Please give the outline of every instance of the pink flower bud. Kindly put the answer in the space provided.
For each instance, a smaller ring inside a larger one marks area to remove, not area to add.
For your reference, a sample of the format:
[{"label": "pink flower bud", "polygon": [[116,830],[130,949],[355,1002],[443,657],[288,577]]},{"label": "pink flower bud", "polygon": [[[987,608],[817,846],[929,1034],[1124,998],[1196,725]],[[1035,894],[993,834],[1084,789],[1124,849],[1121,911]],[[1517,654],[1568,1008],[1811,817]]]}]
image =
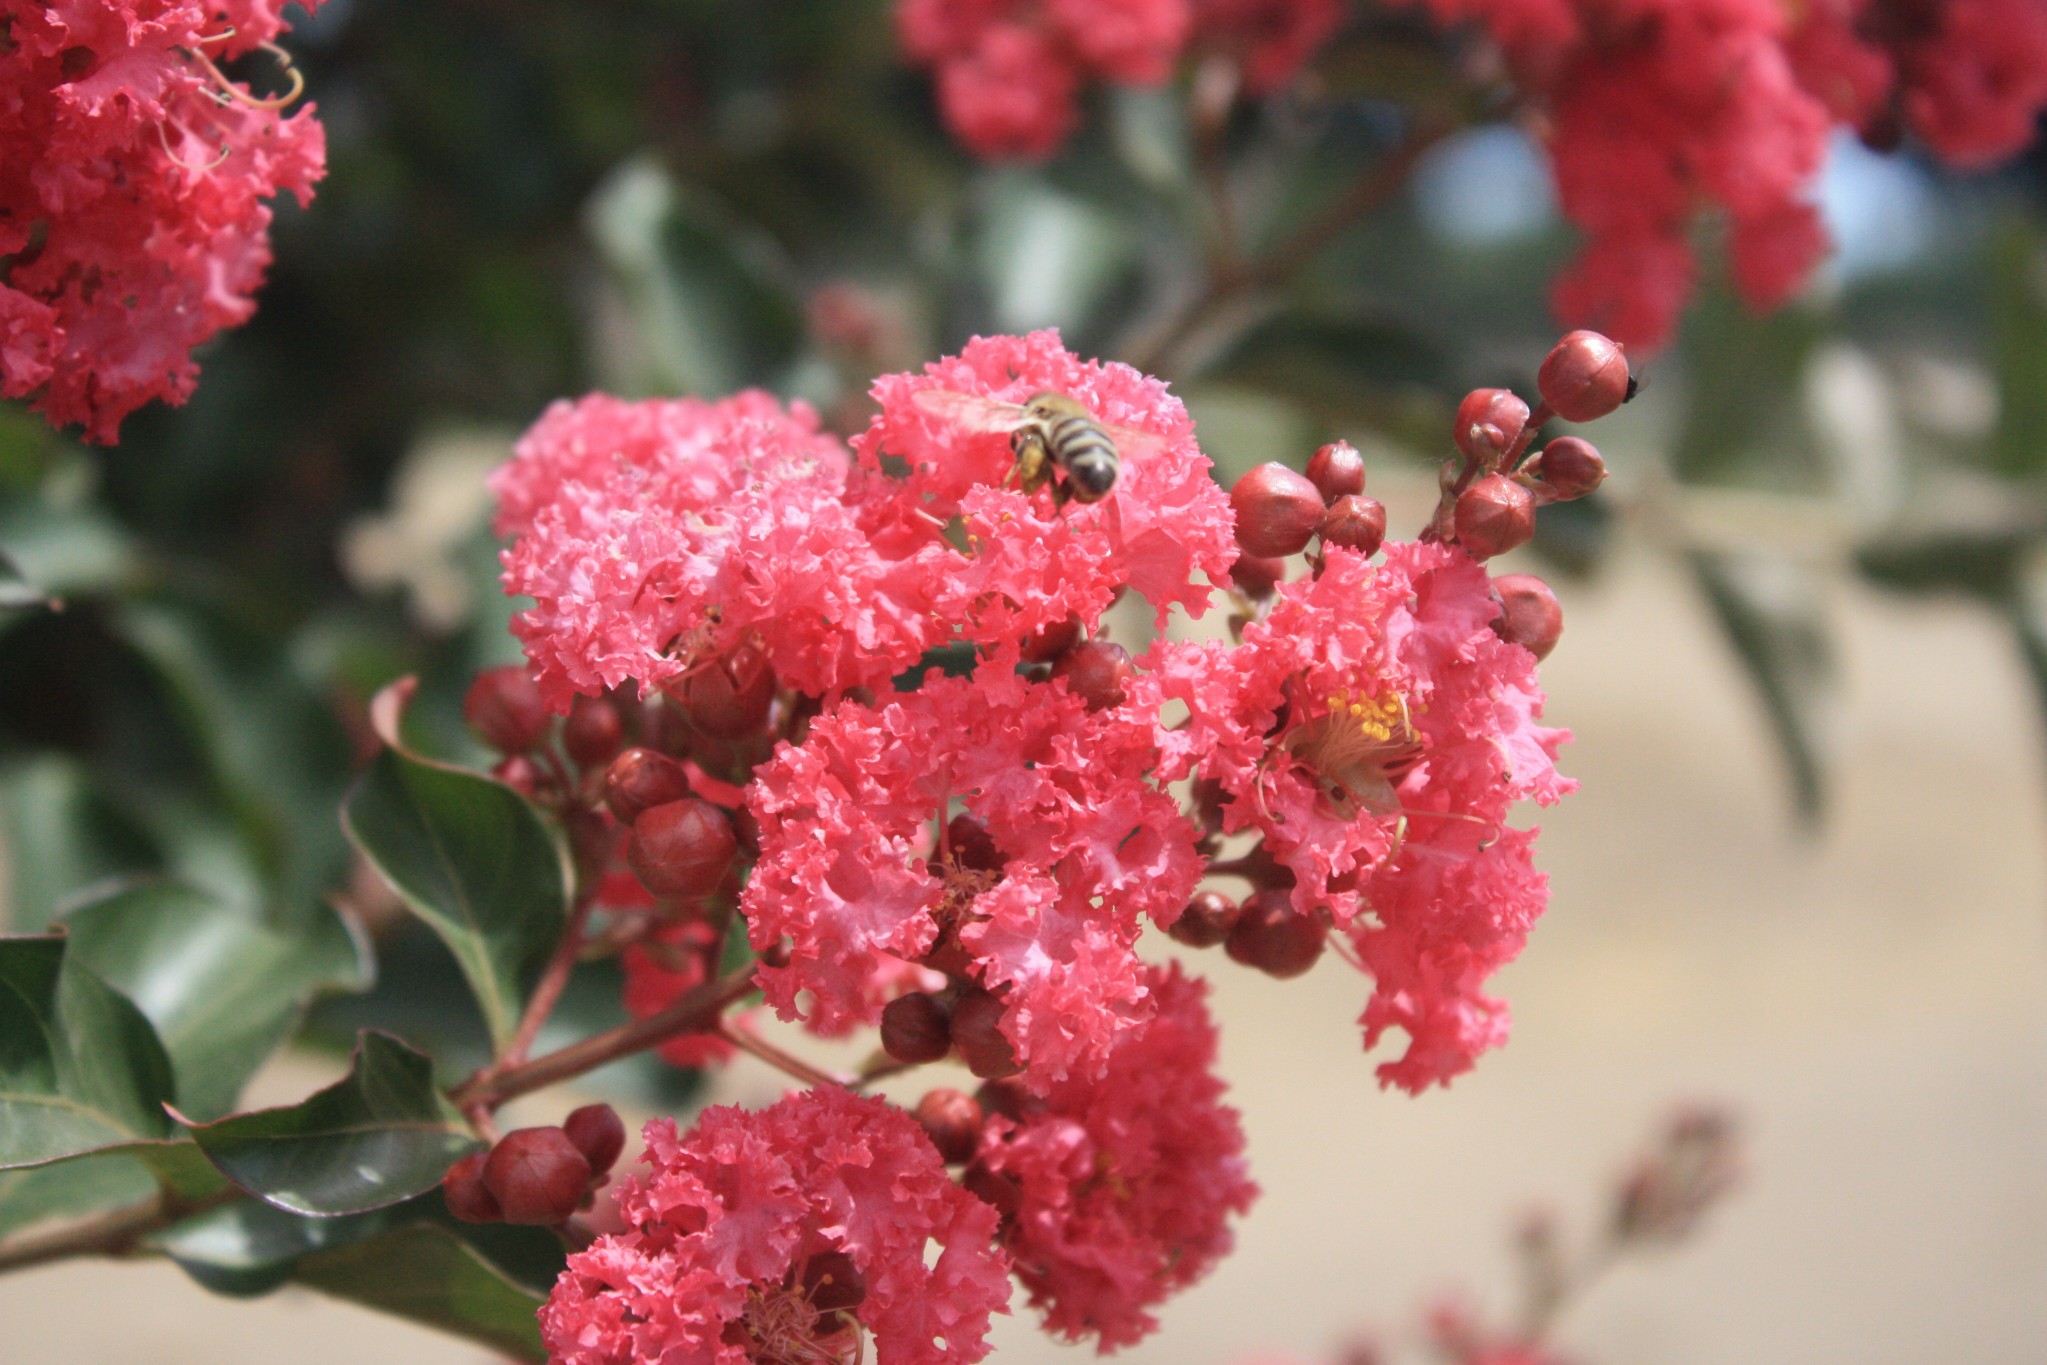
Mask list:
[{"label": "pink flower bud", "polygon": [[1592,444],[1580,438],[1567,436],[1554,439],[1546,444],[1532,463],[1532,472],[1546,485],[1557,500],[1566,501],[1585,496],[1600,486],[1607,474],[1607,469],[1599,452]]},{"label": "pink flower bud", "polygon": [[1198,893],[1166,932],[1175,940],[1190,947],[1207,948],[1221,944],[1228,938],[1239,913],[1237,903],[1216,891]]},{"label": "pink flower bud", "polygon": [[1350,494],[1336,499],[1327,510],[1320,527],[1320,536],[1324,545],[1346,548],[1367,556],[1376,553],[1384,539],[1386,528],[1386,510],[1378,500],[1359,494]]},{"label": "pink flower bud", "polygon": [[625,1128],[618,1114],[609,1104],[598,1103],[579,1107],[568,1114],[561,1126],[568,1139],[584,1156],[593,1172],[602,1173],[612,1169],[623,1150],[626,1138]]},{"label": "pink flower bud", "polygon": [[1231,959],[1283,980],[1302,975],[1315,965],[1324,950],[1328,929],[1320,915],[1302,915],[1293,908],[1289,894],[1264,890],[1247,899],[1229,935],[1225,950]]},{"label": "pink flower bud", "polygon": [[1609,414],[1630,398],[1630,370],[1622,346],[1600,333],[1582,330],[1570,333],[1557,343],[1539,368],[1538,383],[1544,402],[1560,417],[1571,422],[1588,422]]},{"label": "pink flower bud", "polygon": [[497,1199],[483,1184],[482,1173],[488,1157],[488,1152],[476,1152],[462,1158],[452,1165],[444,1176],[442,1185],[446,1206],[453,1216],[465,1222],[488,1223],[502,1221],[502,1214]]},{"label": "pink flower bud", "polygon": [[1230,498],[1236,519],[1236,539],[1248,554],[1264,557],[1281,557],[1302,551],[1319,526],[1324,508],[1322,495],[1310,480],[1282,464],[1267,462],[1249,471],[1233,487]]},{"label": "pink flower bud", "polygon": [[1084,700],[1091,711],[1121,704],[1125,698],[1125,688],[1133,672],[1128,652],[1120,645],[1103,641],[1088,641],[1068,651],[1054,667],[1052,677],[1065,679],[1070,689]]},{"label": "pink flower bud", "polygon": [[1306,469],[1306,477],[1318,490],[1326,503],[1332,503],[1347,495],[1362,494],[1366,484],[1366,471],[1363,455],[1347,442],[1337,441],[1320,447],[1310,459]]},{"label": "pink flower bud", "polygon": [[932,1062],[945,1056],[951,1051],[951,1039],[946,1008],[938,999],[924,992],[911,992],[892,1001],[881,1011],[880,1040],[885,1052],[894,1060],[909,1064]]},{"label": "pink flower bud", "polygon": [[1454,510],[1455,540],[1475,558],[1483,560],[1506,552],[1527,542],[1534,533],[1535,505],[1533,496],[1527,488],[1502,475],[1490,475],[1474,481],[1457,499]]},{"label": "pink flower bud", "polygon": [[618,753],[623,742],[623,724],[616,707],[607,699],[578,696],[574,700],[563,730],[563,744],[570,757],[582,768],[591,768],[607,762]]},{"label": "pink flower bud", "polygon": [[682,687],[682,707],[692,724],[715,736],[734,738],[752,733],[764,723],[771,707],[776,685],[775,674],[765,655],[752,645],[742,645],[724,658],[689,675]]},{"label": "pink flower bud", "polygon": [[1508,390],[1494,388],[1471,391],[1460,403],[1453,425],[1453,439],[1460,452],[1489,470],[1493,469],[1522,436],[1531,414],[1527,403]]},{"label": "pink flower bud", "polygon": [[647,748],[633,747],[619,754],[606,771],[604,782],[604,798],[612,813],[623,823],[630,825],[647,809],[683,799],[691,794],[687,774],[682,765],[666,755]]},{"label": "pink flower bud", "polygon": [[504,755],[521,754],[531,749],[543,734],[551,718],[532,679],[521,666],[509,665],[482,670],[474,679],[465,696],[463,709],[466,723],[483,742]]},{"label": "pink flower bud", "polygon": [[1530,650],[1538,660],[1546,658],[1555,646],[1563,628],[1561,607],[1549,586],[1541,579],[1529,574],[1507,574],[1495,578],[1493,585],[1503,607],[1502,615],[1494,621],[1493,628],[1502,639]]},{"label": "pink flower bud", "polygon": [[956,1089],[940,1088],[928,1092],[919,1102],[913,1113],[946,1164],[962,1164],[972,1159],[979,1145],[985,1119],[981,1104],[972,1097]]},{"label": "pink flower bud", "polygon": [[560,1127],[534,1127],[508,1133],[493,1147],[482,1170],[483,1185],[496,1199],[507,1223],[551,1226],[562,1223],[574,1212],[588,1192],[593,1172],[588,1160]]},{"label": "pink flower bud", "polygon": [[953,1007],[950,1028],[952,1041],[972,1074],[982,1079],[999,1079],[1020,1073],[1023,1069],[1015,1055],[1012,1043],[998,1026],[1006,1007],[998,997],[985,991],[971,990],[961,995]]},{"label": "pink flower bud", "polygon": [[660,896],[697,897],[715,894],[731,868],[738,848],[731,821],[721,809],[699,799],[689,798],[646,809],[634,822],[627,848],[627,861],[646,888]]}]

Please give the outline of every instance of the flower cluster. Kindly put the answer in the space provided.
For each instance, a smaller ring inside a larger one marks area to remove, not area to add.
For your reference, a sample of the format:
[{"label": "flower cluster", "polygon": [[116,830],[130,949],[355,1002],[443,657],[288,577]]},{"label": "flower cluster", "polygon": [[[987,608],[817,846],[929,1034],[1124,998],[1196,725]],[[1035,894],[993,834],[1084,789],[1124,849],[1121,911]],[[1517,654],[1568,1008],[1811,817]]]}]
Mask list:
[{"label": "flower cluster", "polygon": [[[1054,1332],[1115,1349],[1152,1331],[1156,1306],[1216,1263],[1253,1196],[1237,1116],[1224,1105],[1201,982],[1139,956],[1147,928],[1284,978],[1312,967],[1328,939],[1373,980],[1364,1038],[1403,1030],[1407,1049],[1380,1076],[1412,1091],[1448,1081],[1505,1036],[1505,1010],[1480,988],[1522,945],[1547,896],[1511,807],[1564,795],[1534,669],[1562,626],[1554,597],[1535,579],[1489,576],[1483,560],[1528,538],[1538,504],[1588,493],[1605,471],[1596,450],[1567,436],[1528,453],[1543,418],[1601,416],[1631,391],[1625,358],[1606,338],[1575,334],[1543,366],[1543,416],[1499,390],[1466,400],[1444,504],[1421,541],[1389,543],[1357,450],[1327,446],[1300,472],[1265,465],[1225,495],[1166,386],[1124,366],[1083,361],[1046,334],[975,339],[957,356],[874,383],[875,416],[848,445],[764,395],[632,404],[596,395],[546,412],[496,478],[507,587],[535,599],[516,624],[533,669],[487,672],[468,697],[471,725],[506,757],[498,773],[560,816],[586,883],[571,938],[622,953],[630,1012],[670,1023],[663,1055],[692,1066],[751,1049],[820,1088],[756,1116],[717,1110],[688,1136],[651,1128],[653,1175],[619,1196],[628,1228],[573,1259],[545,1319],[562,1362],[723,1358],[794,1363],[855,1360],[869,1332],[883,1361],[977,1356],[996,1285],[1013,1273]],[[876,1029],[881,1051],[850,1083],[952,1059],[986,1083],[977,1095],[933,1089],[910,1117],[876,1100],[858,1100],[721,1009],[757,987],[775,1012],[822,1036]],[[562,1169],[540,1200],[486,1162],[457,1184],[478,1212],[564,1208],[601,1167],[548,1135],[521,1140]],[[1125,592],[1148,603],[1158,638],[1136,658],[1108,637],[1105,612]],[[1237,646],[1173,636],[1222,590],[1236,609]],[[1259,886],[1241,907],[1202,883],[1225,875]]]},{"label": "flower cluster", "polygon": [[1517,87],[1548,110],[1550,147],[1563,210],[1588,238],[1577,260],[1556,283],[1558,314],[1636,344],[1658,344],[1671,335],[1696,272],[1689,232],[1702,204],[1724,210],[1734,283],[1758,310],[1775,306],[1802,284],[1828,245],[1810,196],[1834,124],[1847,122],[1875,142],[1894,142],[1902,125],[1956,165],[1977,165],[2016,153],[2031,139],[2035,118],[2047,104],[2047,11],[2027,0],[1833,0],[1794,8],[1761,0],[1419,0],[1440,23],[1476,22],[1500,48]]},{"label": "flower cluster", "polygon": [[757,1113],[722,1107],[705,1111],[685,1137],[666,1119],[646,1127],[648,1175],[624,1179],[616,1199],[627,1228],[574,1255],[541,1315],[542,1334],[557,1365],[611,1365],[623,1361],[773,1362],[782,1365],[860,1360],[862,1339],[869,1334],[884,1365],[925,1365],[982,1359],[990,1314],[1003,1309],[1009,1294],[1005,1259],[993,1245],[996,1211],[954,1183],[914,1120],[884,1102],[825,1087],[796,1095]]},{"label": "flower cluster", "polygon": [[1044,4],[1007,0],[901,0],[895,13],[903,49],[916,63],[936,69],[939,108],[949,128],[969,149],[981,157],[1042,159],[1059,150],[1079,121],[1079,91],[1091,79],[1145,87],[1163,84],[1187,50],[1229,51],[1242,65],[1246,86],[1257,93],[1275,89],[1293,78],[1342,18],[1341,0],[1051,0]]},{"label": "flower cluster", "polygon": [[260,98],[223,72],[262,48],[282,61],[274,41],[284,29],[282,0],[215,0],[211,3],[81,0],[60,4],[5,0],[0,11],[0,241],[0,396],[27,398],[55,425],[81,423],[90,439],[111,444],[124,417],[153,398],[181,404],[197,382],[191,350],[222,329],[245,322],[270,262],[268,200],[287,189],[306,203],[325,166],[324,133],[310,106],[284,117],[280,100]]}]

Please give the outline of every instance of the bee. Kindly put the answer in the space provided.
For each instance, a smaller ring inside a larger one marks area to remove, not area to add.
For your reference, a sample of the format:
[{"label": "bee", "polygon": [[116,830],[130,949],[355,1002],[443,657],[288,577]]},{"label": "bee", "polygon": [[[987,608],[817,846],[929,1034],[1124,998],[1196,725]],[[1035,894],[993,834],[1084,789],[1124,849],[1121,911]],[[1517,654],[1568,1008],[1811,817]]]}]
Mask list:
[{"label": "bee", "polygon": [[914,395],[919,406],[963,432],[1007,432],[1016,463],[1009,478],[1029,494],[1051,482],[1055,468],[1065,476],[1055,486],[1056,500],[1094,503],[1108,494],[1116,483],[1124,456],[1161,447],[1162,437],[1100,421],[1078,399],[1056,392],[1040,392],[1019,405],[949,390],[927,389]]}]

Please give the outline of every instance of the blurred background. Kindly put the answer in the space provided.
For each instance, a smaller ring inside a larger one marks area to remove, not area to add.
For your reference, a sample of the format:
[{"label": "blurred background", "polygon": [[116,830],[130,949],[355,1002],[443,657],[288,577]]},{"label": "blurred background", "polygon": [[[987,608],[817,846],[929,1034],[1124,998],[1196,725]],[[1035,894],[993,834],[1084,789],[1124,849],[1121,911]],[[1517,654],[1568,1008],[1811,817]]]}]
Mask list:
[{"label": "blurred background", "polygon": [[[1543,819],[1553,908],[1499,988],[1515,1004],[1516,1038],[1447,1093],[1380,1094],[1354,1031],[1365,985],[1335,960],[1285,986],[1211,960],[1229,1075],[1266,1194],[1221,1270],[1170,1306],[1136,1362],[1327,1354],[1363,1328],[1396,1338],[1444,1290],[1507,1311],[1512,1227],[1536,1203],[1588,1235],[1627,1156],[1681,1099],[1728,1103],[1750,1137],[1749,1180],[1686,1249],[1626,1265],[1569,1310],[1557,1342],[1583,1361],[2006,1361],[2047,1356],[2047,817],[2041,781],[2047,671],[2047,158],[1968,180],[1843,139],[1821,186],[1838,254],[1794,305],[1759,320],[1710,283],[1633,403],[1595,432],[1614,475],[1595,498],[1549,509],[1517,563],[1558,586],[1568,631],[1543,672],[1582,792]],[[1179,346],[1157,343],[1201,265],[1198,171],[1171,91],[1105,93],[1074,146],[1047,167],[982,167],[949,145],[875,0],[328,3],[290,39],[330,137],[330,174],[309,211],[279,206],[275,268],[253,321],[209,348],[193,402],[131,417],[118,448],[86,449],[11,406],[0,421],[0,923],[34,932],[82,886],[154,869],[257,904],[310,904],[352,876],[334,810],[368,744],[362,706],[391,677],[421,674],[417,719],[440,753],[479,759],[456,705],[476,667],[514,659],[481,480],[548,401],[589,391],[719,394],[750,383],[811,401],[841,430],[864,425],[867,380],[945,354],[971,334],[1057,325],[1079,353],[1151,361],[1184,394],[1224,482],[1266,458],[1298,465],[1332,435],[1357,442],[1400,536],[1425,520],[1456,399],[1479,383],[1521,389],[1555,336],[1545,286],[1570,250],[1538,148],[1482,112],[1420,162],[1404,190],[1266,297]],[[211,1298],[166,1263],[72,1265],[0,1278],[10,1363],[263,1360],[477,1362],[479,1348],[291,1289],[251,1304]],[[1228,130],[1246,233],[1277,240],[1404,136],[1403,110],[1454,79],[1424,29],[1373,32],[1370,71],[1257,107]],[[281,1103],[340,1073],[350,1031],[374,1018],[466,1072],[481,1036],[436,942],[396,926],[382,935],[377,989],[320,1007],[315,1040],[260,1076],[253,1099]],[[712,1081],[630,1067],[600,1081],[641,1112],[774,1094],[775,1078],[745,1062]],[[997,1333],[1004,1358],[1061,1356],[1022,1316]],[[573,1006],[586,1026],[618,1018],[617,992],[598,978]]]}]

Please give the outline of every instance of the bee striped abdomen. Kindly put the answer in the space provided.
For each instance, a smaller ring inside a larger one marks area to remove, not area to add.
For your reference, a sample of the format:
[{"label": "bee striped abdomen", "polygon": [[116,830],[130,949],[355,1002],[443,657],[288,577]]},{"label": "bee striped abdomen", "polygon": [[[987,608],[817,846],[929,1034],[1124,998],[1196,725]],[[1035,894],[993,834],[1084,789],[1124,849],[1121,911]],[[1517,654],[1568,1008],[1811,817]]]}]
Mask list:
[{"label": "bee striped abdomen", "polygon": [[1075,499],[1091,503],[1107,494],[1115,483],[1119,470],[1119,458],[1113,441],[1092,417],[1084,414],[1061,415],[1048,424],[1047,443],[1055,459],[1066,471]]}]

